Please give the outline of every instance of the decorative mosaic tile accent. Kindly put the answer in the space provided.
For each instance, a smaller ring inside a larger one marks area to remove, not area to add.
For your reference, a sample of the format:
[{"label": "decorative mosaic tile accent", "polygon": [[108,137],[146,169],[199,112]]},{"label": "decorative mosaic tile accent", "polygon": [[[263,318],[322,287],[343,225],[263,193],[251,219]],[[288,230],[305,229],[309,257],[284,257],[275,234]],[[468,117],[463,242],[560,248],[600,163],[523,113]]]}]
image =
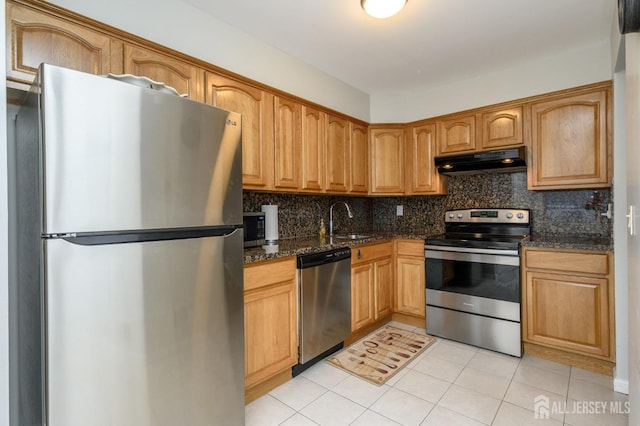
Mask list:
[{"label": "decorative mosaic tile accent", "polygon": [[[528,191],[526,171],[515,173],[496,173],[481,175],[464,175],[450,177],[448,195],[440,196],[395,197],[374,199],[374,216],[373,231],[408,232],[414,230],[423,233],[442,233],[444,229],[444,215],[446,210],[476,208],[507,208],[530,209],[532,220],[532,233],[550,235],[581,235],[605,238],[612,237],[612,221],[602,216],[607,204],[612,202],[610,189],[597,190],[602,196],[602,204],[592,211],[585,208],[593,194],[594,190],[546,191]],[[399,203],[404,206],[404,215],[400,217],[396,216],[396,207]]]},{"label": "decorative mosaic tile accent", "polygon": [[[260,211],[263,204],[277,204],[279,208],[279,230],[281,239],[317,235],[320,219],[324,217],[327,233],[329,233],[329,206],[335,202],[348,202],[354,215],[353,219],[348,219],[344,205],[334,206],[334,222],[337,233],[368,232],[435,234],[444,232],[444,215],[446,210],[474,208],[515,208],[532,210],[532,234],[579,236],[598,238],[612,238],[612,221],[600,215],[612,200],[611,189],[597,190],[602,202],[593,209],[585,209],[593,194],[594,190],[548,191],[528,191],[526,172],[496,173],[480,175],[465,175],[449,177],[449,195],[439,196],[384,197],[360,197],[266,193],[245,191],[243,195],[243,206],[245,211]],[[396,216],[396,205],[403,205],[403,216]]]},{"label": "decorative mosaic tile accent", "polygon": [[336,202],[345,202],[349,205],[354,217],[349,219],[344,205],[338,204],[333,208],[334,216],[334,233],[353,233],[363,231],[371,231],[373,220],[372,199],[363,197],[355,197],[324,195],[310,195],[254,192],[250,191],[243,191],[243,207],[244,211],[260,212],[262,205],[271,204],[278,205],[279,233],[280,239],[308,236],[318,236],[320,218],[324,219],[327,237],[329,233],[329,216],[330,206]]}]

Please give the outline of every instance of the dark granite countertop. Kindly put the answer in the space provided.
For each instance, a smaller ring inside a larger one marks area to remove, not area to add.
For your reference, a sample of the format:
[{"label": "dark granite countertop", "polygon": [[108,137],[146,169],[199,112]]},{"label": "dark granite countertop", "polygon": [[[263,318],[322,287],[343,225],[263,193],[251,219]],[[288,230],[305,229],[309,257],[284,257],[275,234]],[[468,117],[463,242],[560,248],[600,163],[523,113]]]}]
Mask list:
[{"label": "dark granite countertop", "polygon": [[613,251],[613,239],[604,237],[584,235],[580,236],[556,234],[546,234],[544,235],[533,235],[528,239],[520,243],[522,247],[550,248],[557,249],[580,250],[609,251]]},{"label": "dark granite countertop", "polygon": [[[384,233],[362,232],[371,237],[354,240],[325,238],[323,242],[316,236],[309,236],[279,240],[276,245],[269,245],[253,248],[244,249],[244,264],[291,256],[296,256],[300,254],[315,253],[341,247],[348,247],[394,239],[408,239],[423,240],[429,237],[429,234],[413,233]],[[586,235],[578,236],[555,234],[547,234],[543,235],[534,235],[520,243],[522,247],[550,248],[555,249],[605,251],[613,251],[613,239]]]},{"label": "dark granite countertop", "polygon": [[409,239],[424,240],[429,235],[419,234],[395,233],[381,233],[361,232],[365,235],[370,235],[370,237],[355,240],[341,239],[331,239],[327,237],[322,241],[316,236],[310,236],[278,240],[277,245],[266,245],[254,248],[248,248],[244,250],[244,264],[291,256],[296,256],[300,254],[315,253],[336,248],[345,247],[349,247],[398,238],[405,239]]}]

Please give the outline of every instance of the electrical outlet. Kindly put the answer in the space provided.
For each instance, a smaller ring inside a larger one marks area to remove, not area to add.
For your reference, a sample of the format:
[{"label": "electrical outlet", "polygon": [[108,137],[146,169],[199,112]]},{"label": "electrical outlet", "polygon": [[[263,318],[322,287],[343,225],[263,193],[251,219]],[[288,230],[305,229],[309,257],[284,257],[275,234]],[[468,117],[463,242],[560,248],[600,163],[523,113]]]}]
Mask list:
[{"label": "electrical outlet", "polygon": [[397,216],[403,216],[403,205],[397,205],[396,208],[397,211],[396,212]]}]

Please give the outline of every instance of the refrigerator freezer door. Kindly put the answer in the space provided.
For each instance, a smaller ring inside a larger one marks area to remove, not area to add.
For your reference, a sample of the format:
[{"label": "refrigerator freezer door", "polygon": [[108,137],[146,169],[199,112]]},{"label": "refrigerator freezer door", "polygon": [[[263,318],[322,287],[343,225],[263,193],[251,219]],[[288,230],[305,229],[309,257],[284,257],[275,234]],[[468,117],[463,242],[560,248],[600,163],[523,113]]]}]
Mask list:
[{"label": "refrigerator freezer door", "polygon": [[43,181],[43,233],[94,232],[242,224],[241,128],[240,115],[168,94],[101,77],[47,65],[41,67],[41,105]]},{"label": "refrigerator freezer door", "polygon": [[60,239],[44,241],[47,272],[45,276],[45,337],[48,350],[45,378],[48,426],[120,425],[244,425],[244,371],[243,330],[242,231],[238,230],[228,236],[155,242],[90,246],[76,245]]}]

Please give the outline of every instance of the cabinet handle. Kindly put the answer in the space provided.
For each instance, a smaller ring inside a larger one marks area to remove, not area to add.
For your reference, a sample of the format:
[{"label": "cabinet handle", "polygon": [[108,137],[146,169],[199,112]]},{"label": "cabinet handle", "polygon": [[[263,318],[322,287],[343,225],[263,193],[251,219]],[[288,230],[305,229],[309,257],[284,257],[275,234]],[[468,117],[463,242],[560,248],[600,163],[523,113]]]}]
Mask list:
[{"label": "cabinet handle", "polygon": [[362,256],[361,253],[360,249],[357,249],[357,259],[361,259]]}]

